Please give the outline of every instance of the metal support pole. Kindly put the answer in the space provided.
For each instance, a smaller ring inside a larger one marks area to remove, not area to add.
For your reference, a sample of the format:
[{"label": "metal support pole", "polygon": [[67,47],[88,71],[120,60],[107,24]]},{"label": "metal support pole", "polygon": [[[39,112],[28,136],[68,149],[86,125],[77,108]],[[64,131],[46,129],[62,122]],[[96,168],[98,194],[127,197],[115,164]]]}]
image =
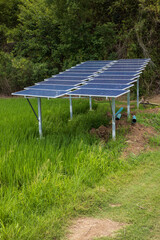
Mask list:
[{"label": "metal support pole", "polygon": [[41,107],[41,98],[38,98],[38,115],[39,129],[39,133],[41,139],[42,136],[42,120]]},{"label": "metal support pole", "polygon": [[114,141],[116,137],[116,129],[115,116],[115,98],[112,98],[112,137]]},{"label": "metal support pole", "polygon": [[92,109],[92,99],[90,95],[89,97],[90,109],[91,111]]},{"label": "metal support pole", "polygon": [[70,94],[70,119],[74,118],[73,117],[72,102],[72,96]]},{"label": "metal support pole", "polygon": [[130,117],[130,92],[128,92],[127,95],[127,116],[129,120]]},{"label": "metal support pole", "polygon": [[137,80],[137,109],[139,109],[139,77]]}]

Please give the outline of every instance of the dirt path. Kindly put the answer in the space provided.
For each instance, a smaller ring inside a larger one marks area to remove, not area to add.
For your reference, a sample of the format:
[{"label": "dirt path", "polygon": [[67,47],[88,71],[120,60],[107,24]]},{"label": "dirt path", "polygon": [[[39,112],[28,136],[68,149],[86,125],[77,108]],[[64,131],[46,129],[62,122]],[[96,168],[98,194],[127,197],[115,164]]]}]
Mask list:
[{"label": "dirt path", "polygon": [[123,223],[115,222],[108,219],[89,218],[80,218],[75,221],[74,221],[69,230],[70,232],[70,234],[68,236],[68,240],[92,240],[96,238],[111,236],[115,235],[116,231],[117,231],[123,228],[126,225]]}]

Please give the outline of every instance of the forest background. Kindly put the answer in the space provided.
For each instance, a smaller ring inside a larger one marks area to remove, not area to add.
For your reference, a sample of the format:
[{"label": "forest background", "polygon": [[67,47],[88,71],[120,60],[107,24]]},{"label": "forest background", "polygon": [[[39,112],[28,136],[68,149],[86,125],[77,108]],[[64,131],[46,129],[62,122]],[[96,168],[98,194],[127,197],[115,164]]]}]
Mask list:
[{"label": "forest background", "polygon": [[90,60],[112,60],[122,58],[151,58],[151,62],[142,76],[140,94],[149,94],[158,92],[160,88],[160,83],[159,79],[160,73],[160,1],[158,0],[55,0],[0,0],[0,94],[10,95],[11,92],[22,89],[23,87],[34,84],[36,82],[41,81],[45,78],[71,67],[80,62]]}]

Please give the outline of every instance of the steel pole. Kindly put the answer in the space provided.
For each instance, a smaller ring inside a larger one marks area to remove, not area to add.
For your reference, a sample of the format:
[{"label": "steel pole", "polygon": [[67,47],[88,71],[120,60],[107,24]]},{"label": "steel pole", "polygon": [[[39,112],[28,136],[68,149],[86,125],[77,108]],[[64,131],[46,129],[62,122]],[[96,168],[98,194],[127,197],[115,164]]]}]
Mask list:
[{"label": "steel pole", "polygon": [[42,120],[41,107],[41,98],[38,98],[38,115],[39,129],[39,133],[41,139],[42,136]]},{"label": "steel pole", "polygon": [[127,95],[127,116],[129,120],[130,117],[130,92],[128,92]]},{"label": "steel pole", "polygon": [[115,116],[115,98],[112,98],[112,137],[114,141],[116,137],[116,129]]},{"label": "steel pole", "polygon": [[139,77],[137,80],[137,109],[139,109]]},{"label": "steel pole", "polygon": [[92,99],[90,95],[89,97],[90,109],[91,111],[92,109]]},{"label": "steel pole", "polygon": [[74,118],[73,117],[72,102],[72,96],[70,94],[70,119]]}]

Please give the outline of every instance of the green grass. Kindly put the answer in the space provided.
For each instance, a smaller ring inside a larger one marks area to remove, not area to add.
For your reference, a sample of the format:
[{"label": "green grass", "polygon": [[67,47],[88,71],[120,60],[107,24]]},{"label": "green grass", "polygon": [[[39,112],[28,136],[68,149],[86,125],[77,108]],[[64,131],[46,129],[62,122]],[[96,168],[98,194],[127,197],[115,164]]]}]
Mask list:
[{"label": "green grass", "polygon": [[[108,178],[108,183],[103,182],[103,186],[107,189],[108,185],[112,184],[112,189],[114,186],[114,190],[110,190],[109,194],[105,196],[106,206],[102,214],[101,212],[101,217],[111,218],[112,220],[123,222],[128,224],[125,229],[121,230],[115,237],[111,238],[110,237],[98,238],[97,240],[103,239],[104,240],[135,240],[146,240],[150,239],[159,240],[160,238],[160,228],[159,230],[160,216],[159,204],[160,194],[160,183],[159,179],[160,173],[160,151],[144,153],[135,159],[141,163],[139,164],[129,171],[124,173],[120,172],[113,176]],[[111,208],[109,203],[117,203],[121,205],[120,207]]]},{"label": "green grass", "polygon": [[[5,240],[10,239],[21,240],[30,239],[34,240],[43,239],[47,240],[52,239],[56,240],[61,239],[65,236],[65,230],[71,219],[76,216],[84,214],[91,214],[98,213],[99,209],[105,210],[108,199],[114,199],[115,194],[120,194],[121,189],[125,188],[126,182],[121,179],[121,174],[129,174],[125,176],[130,185],[132,177],[130,171],[143,163],[147,166],[146,162],[152,163],[152,156],[147,158],[142,156],[124,161],[120,159],[120,155],[125,145],[124,130],[118,131],[116,143],[110,139],[107,144],[103,144],[97,139],[89,134],[90,128],[109,124],[110,119],[107,118],[106,112],[110,110],[108,102],[93,102],[94,111],[89,111],[89,102],[85,99],[77,99],[73,101],[73,107],[74,113],[72,121],[69,121],[69,103],[67,99],[57,99],[53,101],[43,100],[42,105],[43,129],[44,138],[40,140],[38,133],[38,123],[25,99],[12,98],[14,99],[0,99],[0,202],[0,239]],[[158,130],[158,123],[160,120],[160,114],[152,119],[152,125]],[[159,137],[150,139],[151,145],[159,146]],[[106,193],[96,190],[102,185],[106,187]],[[118,217],[128,223],[132,218],[127,218],[123,212],[124,217]],[[37,107],[37,101],[32,99],[33,106]],[[143,121],[143,112],[139,117],[140,121]],[[151,119],[149,114],[145,119]]]}]

